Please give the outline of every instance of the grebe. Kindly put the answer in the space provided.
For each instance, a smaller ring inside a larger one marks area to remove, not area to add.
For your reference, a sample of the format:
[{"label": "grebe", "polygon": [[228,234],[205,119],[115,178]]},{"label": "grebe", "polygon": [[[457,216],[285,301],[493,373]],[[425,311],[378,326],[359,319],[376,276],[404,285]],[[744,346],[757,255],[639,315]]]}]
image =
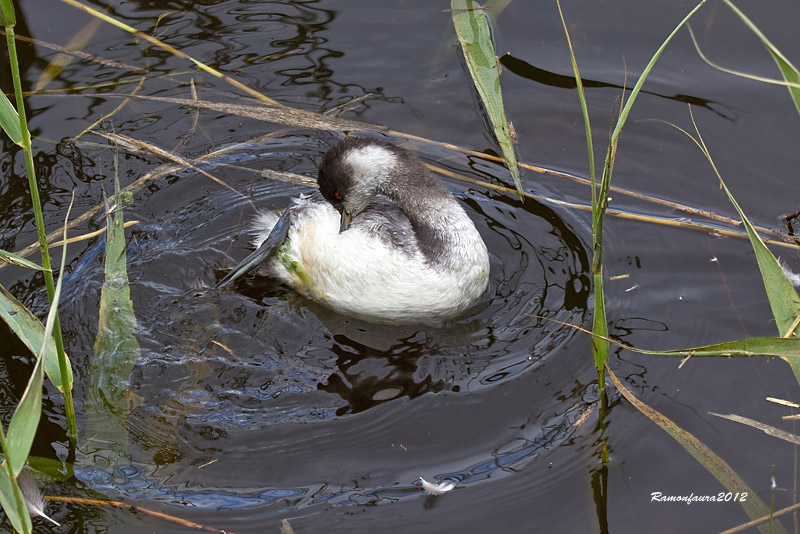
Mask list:
[{"label": "grebe", "polygon": [[300,196],[279,217],[271,212],[260,212],[253,225],[255,251],[232,270],[217,286],[225,286],[258,266],[258,273],[276,278],[303,294],[339,312],[369,320],[405,322],[452,317],[474,303],[486,290],[489,272],[489,259],[487,249],[479,233],[463,209],[417,157],[409,151],[375,139],[349,138],[330,149],[323,158],[318,175],[319,191]]}]

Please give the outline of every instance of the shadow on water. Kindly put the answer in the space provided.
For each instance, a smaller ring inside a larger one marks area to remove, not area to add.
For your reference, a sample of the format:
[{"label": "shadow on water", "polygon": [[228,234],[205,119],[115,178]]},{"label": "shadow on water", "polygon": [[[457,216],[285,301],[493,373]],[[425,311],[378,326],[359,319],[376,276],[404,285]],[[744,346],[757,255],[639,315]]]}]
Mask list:
[{"label": "shadow on water", "polygon": [[[499,62],[512,73],[522,78],[541,84],[553,87],[567,89],[574,89],[578,86],[573,75],[563,75],[539,68],[508,53],[499,58]],[[681,94],[665,95],[642,89],[641,93],[653,95],[657,97],[687,104],[700,108],[704,108],[709,110],[723,118],[733,121],[737,119],[738,113],[733,107],[716,101],[694,96]],[[614,89],[625,89],[629,94],[633,88],[617,84],[601,81],[583,78],[582,83],[585,89],[607,88]]]}]

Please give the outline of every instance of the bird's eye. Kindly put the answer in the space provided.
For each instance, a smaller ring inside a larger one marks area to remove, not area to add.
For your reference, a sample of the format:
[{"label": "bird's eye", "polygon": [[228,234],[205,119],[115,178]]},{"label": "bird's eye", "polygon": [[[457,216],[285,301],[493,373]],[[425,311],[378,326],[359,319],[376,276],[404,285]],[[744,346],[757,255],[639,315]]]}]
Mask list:
[{"label": "bird's eye", "polygon": [[334,191],[333,195],[336,200],[341,200],[341,196],[338,190],[336,191]]}]

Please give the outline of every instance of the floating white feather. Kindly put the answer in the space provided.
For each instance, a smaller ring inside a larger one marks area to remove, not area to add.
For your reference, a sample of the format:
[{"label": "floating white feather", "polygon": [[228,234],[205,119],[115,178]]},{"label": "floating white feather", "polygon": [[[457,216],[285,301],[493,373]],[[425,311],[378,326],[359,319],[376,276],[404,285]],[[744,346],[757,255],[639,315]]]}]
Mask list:
[{"label": "floating white feather", "polygon": [[17,481],[29,512],[33,516],[39,516],[49,521],[60,528],[60,524],[45,514],[44,510],[46,502],[34,479],[27,472],[23,471],[18,476]]},{"label": "floating white feather", "polygon": [[427,481],[421,477],[420,478],[421,484],[427,495],[432,496],[438,496],[450,491],[456,487],[456,483],[451,480],[445,480],[438,484]]},{"label": "floating white feather", "polygon": [[778,262],[784,273],[787,279],[796,287],[800,286],[800,275],[793,272],[779,259]]}]

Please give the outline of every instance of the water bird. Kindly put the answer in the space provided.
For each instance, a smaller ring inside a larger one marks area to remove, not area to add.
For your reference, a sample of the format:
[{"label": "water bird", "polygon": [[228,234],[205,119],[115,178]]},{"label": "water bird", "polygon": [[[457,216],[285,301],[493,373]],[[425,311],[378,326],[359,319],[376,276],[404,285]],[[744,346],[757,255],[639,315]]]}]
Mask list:
[{"label": "water bird", "polygon": [[317,180],[320,190],[296,198],[280,216],[272,212],[259,212],[252,226],[256,250],[226,275],[216,287],[226,286],[255,268],[260,275],[274,277],[301,293],[343,314],[380,322],[406,322],[453,317],[472,305],[486,290],[490,268],[487,248],[475,226],[462,207],[413,153],[389,143],[369,138],[348,138],[328,150],[319,167]]}]

